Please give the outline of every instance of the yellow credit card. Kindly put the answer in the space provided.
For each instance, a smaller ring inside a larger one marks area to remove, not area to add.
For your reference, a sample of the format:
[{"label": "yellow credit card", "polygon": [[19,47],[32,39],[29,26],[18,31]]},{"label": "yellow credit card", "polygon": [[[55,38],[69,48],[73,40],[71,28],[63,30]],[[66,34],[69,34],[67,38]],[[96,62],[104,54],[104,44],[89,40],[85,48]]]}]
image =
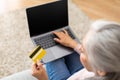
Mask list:
[{"label": "yellow credit card", "polygon": [[36,45],[36,47],[29,55],[30,58],[35,62],[38,60],[40,60],[45,56],[46,52],[42,47],[41,48],[39,44],[37,47]]}]

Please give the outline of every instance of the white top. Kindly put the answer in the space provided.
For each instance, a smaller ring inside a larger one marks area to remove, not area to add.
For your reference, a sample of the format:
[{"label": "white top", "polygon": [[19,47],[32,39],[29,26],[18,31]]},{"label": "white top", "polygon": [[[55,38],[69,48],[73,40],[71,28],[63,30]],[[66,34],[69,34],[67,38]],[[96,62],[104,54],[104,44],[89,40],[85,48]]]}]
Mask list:
[{"label": "white top", "polygon": [[94,75],[94,73],[92,72],[88,72],[85,68],[77,72],[67,79],[68,80],[84,80],[86,78],[95,76]]}]

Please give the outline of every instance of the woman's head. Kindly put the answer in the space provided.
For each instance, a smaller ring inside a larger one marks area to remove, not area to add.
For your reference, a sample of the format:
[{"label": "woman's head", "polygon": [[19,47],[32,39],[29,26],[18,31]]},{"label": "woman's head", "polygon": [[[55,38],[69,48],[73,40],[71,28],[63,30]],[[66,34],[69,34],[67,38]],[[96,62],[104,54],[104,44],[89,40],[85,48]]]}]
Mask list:
[{"label": "woman's head", "polygon": [[[100,72],[104,72],[108,73],[113,72],[120,72],[120,64],[119,66],[120,60],[120,24],[113,22],[109,21],[105,21],[99,20],[97,21],[96,21],[91,25],[91,29],[90,30],[87,34],[83,41],[83,45],[85,53],[81,56],[81,60],[84,66],[89,70],[91,70],[98,73]],[[85,55],[84,58],[82,56]]]}]

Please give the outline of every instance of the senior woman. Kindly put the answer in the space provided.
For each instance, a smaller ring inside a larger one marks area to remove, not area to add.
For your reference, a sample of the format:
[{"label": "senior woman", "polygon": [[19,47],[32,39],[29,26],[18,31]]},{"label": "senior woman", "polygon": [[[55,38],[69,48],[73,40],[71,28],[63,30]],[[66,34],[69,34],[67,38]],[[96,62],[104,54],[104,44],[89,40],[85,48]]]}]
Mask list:
[{"label": "senior woman", "polygon": [[[120,80],[120,24],[119,24],[115,22],[109,21],[99,20],[97,21],[96,21],[92,24],[90,29],[87,34],[83,40],[82,44],[78,44],[77,42],[70,38],[67,32],[66,31],[62,32],[53,32],[54,34],[58,36],[59,37],[54,39],[54,40],[59,43],[65,46],[70,47],[77,51],[80,55],[80,60],[85,68],[89,71],[94,73],[96,74],[92,77],[87,78],[84,80]],[[38,72],[37,73],[34,66],[33,71],[33,76],[34,76],[40,80],[42,80],[41,77],[44,77],[44,80],[48,80],[48,78],[51,80],[67,80],[67,79],[55,79],[55,77],[59,76],[62,77],[61,74],[55,76],[51,78],[52,75],[51,74],[50,76],[48,72],[48,77],[46,72],[43,72],[46,70],[42,70],[42,68],[41,64],[37,66],[39,67],[40,65],[40,71]],[[68,79],[68,80],[82,80],[80,79],[81,75],[76,75],[78,76],[73,75],[73,76],[69,78]],[[45,73],[45,78],[42,73],[42,72]],[[46,64],[46,66],[50,68],[50,66],[47,66]],[[79,73],[76,74],[80,74],[80,71]],[[76,77],[72,78],[74,76]],[[60,71],[59,69],[58,71]],[[52,74],[54,74],[53,72]],[[40,76],[41,75],[43,76]]]},{"label": "senior woman", "polygon": [[[42,64],[38,61],[38,62],[33,64],[32,69],[32,74],[28,71],[22,72],[16,75],[20,78],[16,80],[36,80],[36,79],[41,80],[120,80],[120,24],[119,24],[115,22],[102,20],[98,20],[94,22],[93,23],[93,24],[89,26],[91,27],[90,29],[84,38],[81,44],[77,43],[76,41],[71,38],[65,30],[62,32],[52,32],[59,37],[54,39],[54,40],[59,43],[67,47],[73,48],[79,55],[75,54],[72,54],[72,56],[70,56],[68,61],[66,63],[62,58],[51,62],[46,64],[46,71]],[[69,68],[70,70],[71,66],[73,70],[74,70],[70,76],[69,71],[66,71],[66,68]],[[88,77],[81,78],[81,77],[86,74],[87,77],[90,74],[92,75],[88,78]],[[65,65],[68,62],[72,64],[66,67]],[[15,80],[14,78],[11,79],[7,78],[4,80]],[[88,70],[89,72],[85,71],[83,73],[83,70]],[[78,57],[80,54],[80,59],[78,59]],[[85,68],[82,67],[82,65],[83,65]],[[91,74],[94,73],[95,75]],[[22,76],[20,75],[19,74],[22,74]],[[82,64],[81,66],[81,62]],[[84,68],[82,69],[80,68]],[[90,71],[91,73],[89,73]],[[3,80],[5,79],[1,79]]]}]

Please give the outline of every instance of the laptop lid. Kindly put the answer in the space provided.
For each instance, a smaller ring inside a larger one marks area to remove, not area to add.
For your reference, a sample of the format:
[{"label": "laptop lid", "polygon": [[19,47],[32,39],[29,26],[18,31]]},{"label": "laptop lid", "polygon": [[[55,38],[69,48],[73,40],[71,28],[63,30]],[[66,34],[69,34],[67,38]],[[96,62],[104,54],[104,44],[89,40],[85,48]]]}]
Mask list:
[{"label": "laptop lid", "polygon": [[41,5],[40,5],[33,7],[27,8],[26,11],[27,15],[28,23],[30,34],[31,37],[34,36],[38,35],[51,31],[61,28],[66,27],[64,26],[68,26],[68,5],[66,5],[67,1],[68,0],[62,1],[64,0],[62,0],[54,2]]}]

